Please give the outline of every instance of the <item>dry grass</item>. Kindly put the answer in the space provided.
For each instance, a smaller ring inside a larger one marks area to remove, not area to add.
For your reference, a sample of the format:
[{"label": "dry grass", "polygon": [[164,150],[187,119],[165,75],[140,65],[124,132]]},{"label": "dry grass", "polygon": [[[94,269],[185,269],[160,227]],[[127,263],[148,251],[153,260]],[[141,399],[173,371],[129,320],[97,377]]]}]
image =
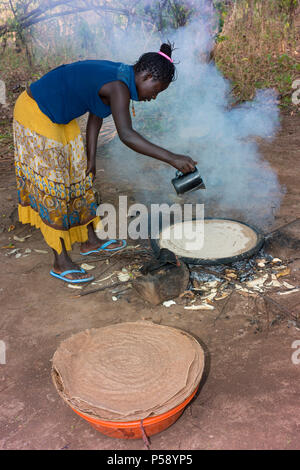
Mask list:
[{"label": "dry grass", "polygon": [[278,3],[271,0],[241,0],[236,2],[226,18],[222,32],[215,48],[214,55],[216,63],[224,75],[232,81],[234,94],[240,101],[253,98],[256,88],[275,88],[280,96],[282,107],[291,105],[292,85],[293,81],[300,76],[300,55],[297,51],[297,31],[295,23],[291,23],[287,15],[278,9]]},{"label": "dry grass", "polygon": [[21,92],[32,82],[41,76],[51,68],[52,64],[35,64],[32,68],[29,65],[24,51],[17,53],[14,46],[8,46],[4,52],[0,52],[0,79],[4,81],[6,88],[6,106],[0,105],[0,172],[10,170],[13,165],[14,150],[13,143],[12,127],[13,109],[15,101]]}]

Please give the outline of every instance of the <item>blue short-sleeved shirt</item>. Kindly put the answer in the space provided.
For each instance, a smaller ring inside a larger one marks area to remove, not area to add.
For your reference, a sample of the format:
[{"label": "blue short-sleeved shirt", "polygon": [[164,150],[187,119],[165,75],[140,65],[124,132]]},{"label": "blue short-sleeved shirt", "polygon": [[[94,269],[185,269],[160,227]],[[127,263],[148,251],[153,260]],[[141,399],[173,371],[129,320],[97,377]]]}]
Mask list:
[{"label": "blue short-sleeved shirt", "polygon": [[111,113],[111,108],[103,103],[98,93],[102,86],[106,83],[119,80],[124,82],[129,88],[131,99],[138,101],[138,96],[135,81],[133,66],[109,61],[95,60],[86,60],[60,66],[52,70],[35,82],[30,85],[32,95],[42,112],[48,116],[52,122],[60,124],[66,124],[72,120],[88,112],[90,112],[102,118],[109,116]]}]

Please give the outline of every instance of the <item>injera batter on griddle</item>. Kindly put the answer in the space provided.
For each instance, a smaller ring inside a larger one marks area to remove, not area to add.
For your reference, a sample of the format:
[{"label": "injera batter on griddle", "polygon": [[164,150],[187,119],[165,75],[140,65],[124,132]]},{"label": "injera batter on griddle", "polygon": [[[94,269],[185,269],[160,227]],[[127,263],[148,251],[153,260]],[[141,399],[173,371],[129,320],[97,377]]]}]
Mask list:
[{"label": "injera batter on griddle", "polygon": [[[219,259],[233,257],[252,249],[257,244],[257,234],[252,228],[242,223],[236,221],[221,219],[206,219],[203,224],[203,220],[184,221],[184,230],[176,232],[176,228],[183,226],[181,222],[170,227],[164,228],[160,234],[159,246],[170,250],[178,256],[202,259]],[[191,244],[191,237],[196,230],[203,234],[203,246],[195,247],[187,249]]]}]

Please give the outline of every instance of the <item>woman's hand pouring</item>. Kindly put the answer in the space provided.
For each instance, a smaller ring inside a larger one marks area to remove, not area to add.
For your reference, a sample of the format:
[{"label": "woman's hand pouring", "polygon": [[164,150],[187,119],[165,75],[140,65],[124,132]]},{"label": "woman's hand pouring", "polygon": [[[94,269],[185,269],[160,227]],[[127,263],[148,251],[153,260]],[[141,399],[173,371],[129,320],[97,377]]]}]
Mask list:
[{"label": "woman's hand pouring", "polygon": [[193,172],[197,163],[196,161],[195,161],[191,158],[187,156],[178,154],[173,154],[172,161],[171,159],[170,164],[178,170],[183,173],[186,173]]}]

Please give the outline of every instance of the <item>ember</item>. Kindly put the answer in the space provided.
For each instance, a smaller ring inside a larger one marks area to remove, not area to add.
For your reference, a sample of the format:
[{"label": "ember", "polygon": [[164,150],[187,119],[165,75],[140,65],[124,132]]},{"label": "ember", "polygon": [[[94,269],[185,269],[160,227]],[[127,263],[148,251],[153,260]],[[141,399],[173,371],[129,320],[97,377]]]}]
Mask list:
[{"label": "ember", "polygon": [[198,300],[211,307],[217,301],[224,299],[234,292],[245,296],[256,296],[263,293],[274,291],[281,295],[287,295],[296,291],[298,287],[284,281],[279,281],[279,279],[290,274],[290,271],[281,259],[274,258],[266,253],[262,249],[256,256],[250,259],[232,263],[231,265],[201,266],[188,265],[191,272],[189,290],[184,293],[181,297],[187,300],[187,305],[192,306]]}]

